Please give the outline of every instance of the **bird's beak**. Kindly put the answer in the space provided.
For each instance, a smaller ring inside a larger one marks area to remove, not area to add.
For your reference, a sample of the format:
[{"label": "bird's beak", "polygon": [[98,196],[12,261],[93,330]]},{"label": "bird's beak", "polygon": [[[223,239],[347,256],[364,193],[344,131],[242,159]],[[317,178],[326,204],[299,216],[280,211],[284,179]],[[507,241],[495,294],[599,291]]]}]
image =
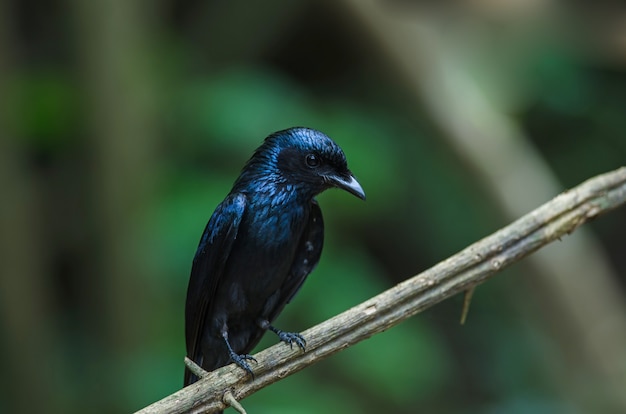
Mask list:
[{"label": "bird's beak", "polygon": [[363,200],[367,199],[364,191],[358,181],[351,175],[349,175],[348,179],[341,177],[333,177],[332,179],[337,188],[345,190]]}]

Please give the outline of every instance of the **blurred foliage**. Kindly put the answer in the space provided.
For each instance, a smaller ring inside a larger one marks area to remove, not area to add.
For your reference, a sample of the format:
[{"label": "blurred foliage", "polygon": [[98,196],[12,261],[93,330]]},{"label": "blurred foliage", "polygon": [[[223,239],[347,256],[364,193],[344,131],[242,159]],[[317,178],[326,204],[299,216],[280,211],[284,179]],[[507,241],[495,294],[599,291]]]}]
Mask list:
[{"label": "blurred foliage", "polygon": [[[48,36],[52,24],[67,24],[60,5],[47,24],[24,6],[16,6],[19,21],[12,64],[16,76],[3,100],[14,107],[15,156],[25,160],[23,174],[36,176],[33,188],[44,225],[33,230],[47,250],[31,254],[44,265],[52,305],[46,317],[56,334],[38,355],[24,355],[13,347],[12,332],[2,329],[0,351],[15,374],[17,356],[47,361],[57,380],[47,380],[54,395],[47,403],[52,412],[130,412],[178,390],[182,384],[184,347],[183,313],[188,274],[199,237],[215,206],[223,199],[247,158],[269,133],[295,125],[315,127],[333,137],[344,148],[351,168],[369,196],[366,204],[335,190],[319,196],[328,232],[320,265],[279,319],[278,326],[299,331],[326,319],[427,268],[505,224],[483,189],[461,160],[447,148],[434,127],[398,80],[370,56],[378,50],[357,41],[334,15],[324,18],[324,6],[311,4],[293,13],[283,35],[272,38],[261,52],[204,64],[208,53],[203,47],[202,20],[211,18],[212,4],[161,2],[163,18],[154,34],[156,71],[158,99],[154,144],[157,155],[146,185],[152,190],[135,225],[131,255],[138,260],[140,272],[126,275],[137,301],[136,317],[115,321],[136,333],[131,345],[114,354],[101,339],[115,340],[117,330],[101,326],[100,304],[116,307],[117,295],[101,293],[93,254],[103,243],[94,228],[98,216],[92,210],[102,202],[93,183],[94,168],[88,125],[93,122],[75,61],[69,58],[77,28],[57,35],[51,47]],[[531,288],[510,277],[525,270],[520,264],[476,291],[467,326],[458,327],[461,299],[446,302],[390,330],[259,392],[243,402],[249,413],[317,412],[570,413],[577,411],[560,394],[558,367],[549,360],[555,346],[519,307],[521,302],[532,304]],[[523,97],[514,101],[519,122],[567,186],[624,163],[626,152],[624,105],[626,74],[623,69],[595,67],[563,47],[535,48],[532,53],[524,53],[514,74],[493,78],[492,86],[512,95],[503,85],[523,78]],[[6,374],[0,378],[0,412],[15,412],[37,393]],[[626,237],[608,219],[595,224],[616,266],[626,267],[621,251]],[[304,52],[288,38],[303,39],[316,46],[315,64],[325,67],[323,77],[315,76],[316,68],[289,62]],[[314,11],[323,20],[311,25],[306,13]],[[352,45],[351,59],[341,59],[345,45]],[[331,36],[343,39],[336,44],[315,41]],[[623,213],[612,218],[614,224],[626,221]],[[229,42],[227,32],[211,42]],[[275,342],[269,334],[258,349]],[[246,31],[234,24],[229,30]],[[51,52],[62,49],[61,58]],[[20,232],[20,227],[1,231]]]}]

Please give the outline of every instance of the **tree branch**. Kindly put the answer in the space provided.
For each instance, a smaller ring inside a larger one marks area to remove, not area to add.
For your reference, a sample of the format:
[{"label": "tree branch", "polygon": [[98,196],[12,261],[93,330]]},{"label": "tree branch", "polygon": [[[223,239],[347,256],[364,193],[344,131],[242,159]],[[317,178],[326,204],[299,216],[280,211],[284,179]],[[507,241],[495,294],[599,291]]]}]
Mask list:
[{"label": "tree branch", "polygon": [[235,399],[240,400],[268,385],[294,373],[322,359],[393,326],[415,314],[462,291],[481,283],[507,266],[519,260],[551,242],[573,231],[585,222],[626,203],[626,166],[617,170],[595,177],[560,195],[499,231],[471,245],[462,251],[418,275],[302,333],[307,340],[307,351],[303,353],[297,349],[290,349],[280,343],[258,353],[255,357],[258,362],[254,367],[255,379],[251,382],[248,375],[232,364],[212,372],[197,382],[141,410],[139,414],[158,413],[188,413],[211,412],[223,409],[227,406],[223,401],[224,394],[229,391]]}]

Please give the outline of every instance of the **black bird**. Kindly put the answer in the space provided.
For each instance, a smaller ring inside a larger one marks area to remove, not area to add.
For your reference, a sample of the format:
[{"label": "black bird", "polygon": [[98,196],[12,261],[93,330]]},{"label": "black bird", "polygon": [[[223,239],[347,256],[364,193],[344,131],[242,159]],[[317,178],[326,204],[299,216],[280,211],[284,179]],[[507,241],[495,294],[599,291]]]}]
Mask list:
[{"label": "black bird", "polygon": [[[297,345],[304,350],[306,342],[300,334],[284,332],[273,327],[271,323],[291,300],[319,261],[323,243],[323,222],[320,208],[314,197],[326,189],[334,187],[343,189],[362,199],[366,197],[360,185],[348,168],[344,153],[334,141],[319,131],[298,127],[277,132],[267,137],[246,164],[227,197],[215,210],[204,231],[194,258],[187,294],[185,314],[186,355],[205,370],[210,371],[233,362],[253,375],[247,360],[253,359],[249,354],[268,328],[276,333],[283,342]],[[184,382],[186,386],[196,381],[197,377],[187,369]]]}]

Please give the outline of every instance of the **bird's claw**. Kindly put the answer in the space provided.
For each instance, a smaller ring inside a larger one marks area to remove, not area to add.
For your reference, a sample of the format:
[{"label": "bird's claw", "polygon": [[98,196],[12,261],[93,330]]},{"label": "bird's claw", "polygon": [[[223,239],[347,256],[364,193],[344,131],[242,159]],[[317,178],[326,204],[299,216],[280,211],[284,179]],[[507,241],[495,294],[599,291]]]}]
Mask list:
[{"label": "bird's claw", "polygon": [[233,352],[230,356],[231,360],[241,368],[247,372],[254,380],[254,374],[250,366],[246,361],[246,360],[250,360],[255,362],[256,364],[257,360],[251,355],[247,354],[243,354],[239,355]]},{"label": "bird's claw", "polygon": [[293,347],[294,342],[302,351],[305,351],[306,341],[302,335],[298,333],[292,332],[285,332],[278,329],[276,333],[281,341],[290,345],[290,348],[294,348]]}]

